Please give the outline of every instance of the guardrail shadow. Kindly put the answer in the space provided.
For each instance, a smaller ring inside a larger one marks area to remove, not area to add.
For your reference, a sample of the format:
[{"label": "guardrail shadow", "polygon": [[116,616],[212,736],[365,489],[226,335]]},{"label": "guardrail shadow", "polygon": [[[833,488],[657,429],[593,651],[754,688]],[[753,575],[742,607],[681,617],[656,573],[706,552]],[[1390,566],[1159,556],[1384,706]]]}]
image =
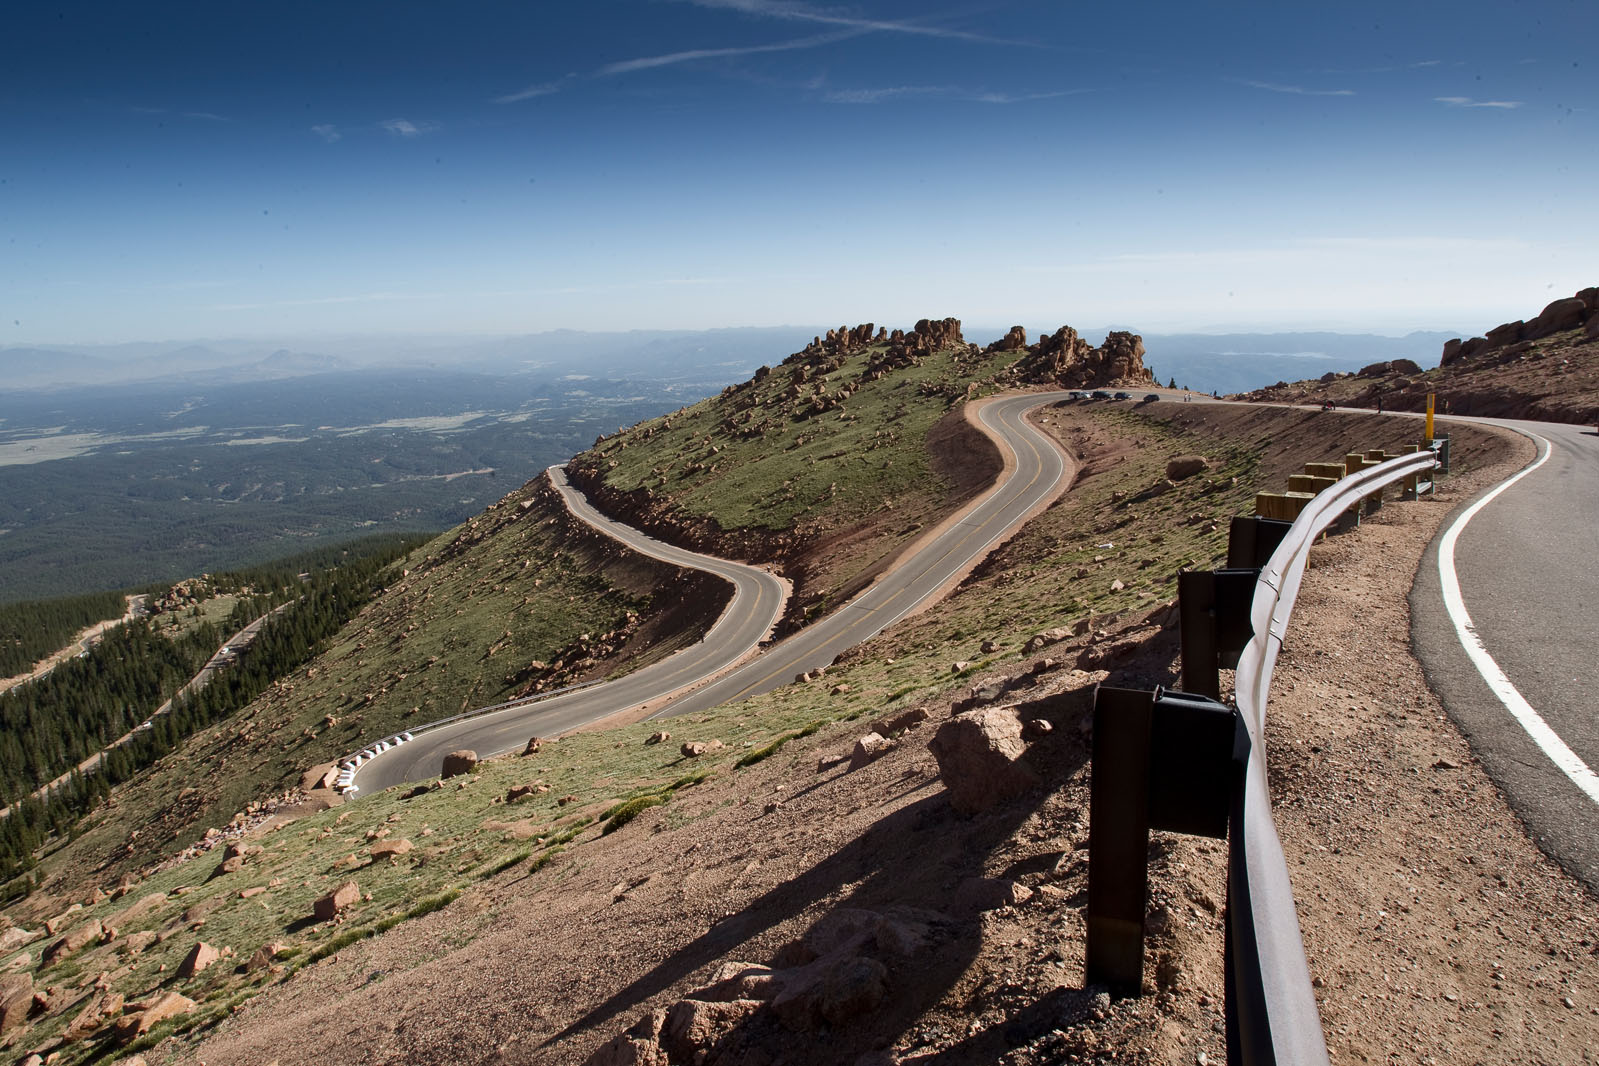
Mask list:
[{"label": "guardrail shadow", "polygon": [[[548,1038],[541,1046],[546,1049],[598,1026],[631,1021],[623,1015],[713,963],[737,959],[757,964],[781,960],[782,952],[769,935],[780,926],[813,911],[815,920],[845,907],[881,913],[898,909],[932,913],[934,932],[927,947],[890,967],[888,997],[847,1033],[834,1028],[830,1039],[815,1046],[816,1061],[851,1061],[860,1054],[892,1043],[958,984],[982,948],[982,924],[975,913],[959,913],[955,889],[967,878],[986,875],[985,865],[1048,800],[1086,766],[1089,748],[1079,725],[1092,706],[1091,687],[1021,706],[1026,716],[1049,718],[1054,730],[1028,747],[1026,758],[1043,782],[1025,796],[986,814],[963,820],[941,790],[901,807],[798,876],[776,885]],[[764,1028],[768,1040],[779,1032],[787,1034],[787,1053],[794,1054],[796,1034],[777,1029],[769,1011],[762,1010],[718,1040],[718,1048]],[[1064,852],[1023,860],[1022,867],[1051,863]],[[1025,871],[1013,862],[997,876],[1018,876]],[[1061,1009],[1040,1013],[1058,1024]],[[912,743],[925,743],[932,731],[925,728]],[[933,787],[931,776],[907,791]],[[821,787],[846,777],[842,772]]]}]

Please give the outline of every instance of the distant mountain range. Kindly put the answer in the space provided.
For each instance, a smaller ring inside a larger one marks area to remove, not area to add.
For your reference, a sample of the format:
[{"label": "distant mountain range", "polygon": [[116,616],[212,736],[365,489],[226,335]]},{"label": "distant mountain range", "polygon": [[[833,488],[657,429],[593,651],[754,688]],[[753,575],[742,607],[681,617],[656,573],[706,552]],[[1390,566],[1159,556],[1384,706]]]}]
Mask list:
[{"label": "distant mountain range", "polygon": [[[826,327],[784,326],[687,331],[584,332],[564,330],[509,337],[373,336],[286,338],[264,341],[224,340],[113,345],[0,348],[0,389],[31,389],[141,382],[166,382],[213,386],[376,369],[420,368],[500,374],[582,375],[617,380],[642,373],[655,381],[736,381],[804,346]],[[1436,365],[1444,341],[1460,334],[1415,332],[1402,337],[1324,332],[1145,334],[1146,362],[1163,384],[1171,380],[1201,391],[1236,392],[1335,371],[1346,372],[1377,361],[1408,358],[1424,366]],[[978,344],[987,340],[982,329],[966,330]],[[1082,330],[1090,338],[1103,331]]]}]

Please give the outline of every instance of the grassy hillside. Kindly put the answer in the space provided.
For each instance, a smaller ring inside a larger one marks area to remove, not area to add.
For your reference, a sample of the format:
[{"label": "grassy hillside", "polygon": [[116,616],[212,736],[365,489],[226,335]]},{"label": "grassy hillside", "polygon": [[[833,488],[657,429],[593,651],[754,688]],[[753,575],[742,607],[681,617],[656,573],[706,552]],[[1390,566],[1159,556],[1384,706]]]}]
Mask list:
[{"label": "grassy hillside", "polygon": [[[503,699],[602,675],[626,658],[648,661],[698,639],[700,615],[718,612],[727,595],[720,583],[616,551],[611,543],[572,523],[550,489],[532,482],[459,529],[433,542],[395,570],[389,587],[307,667],[273,685],[262,697],[222,724],[200,734],[119,792],[113,805],[89,819],[83,833],[46,864],[53,885],[72,883],[89,870],[111,871],[142,866],[189,844],[266,792],[294,787],[307,769],[348,753],[372,738]],[[671,609],[651,611],[657,600]]]},{"label": "grassy hillside", "polygon": [[608,509],[665,539],[735,557],[777,561],[795,584],[789,622],[812,616],[868,584],[909,541],[989,483],[1000,467],[998,452],[961,415],[966,399],[992,391],[994,381],[1027,352],[986,352],[960,341],[957,322],[938,349],[911,353],[882,339],[831,350],[814,346],[715,397],[602,440],[568,464],[572,479]]}]

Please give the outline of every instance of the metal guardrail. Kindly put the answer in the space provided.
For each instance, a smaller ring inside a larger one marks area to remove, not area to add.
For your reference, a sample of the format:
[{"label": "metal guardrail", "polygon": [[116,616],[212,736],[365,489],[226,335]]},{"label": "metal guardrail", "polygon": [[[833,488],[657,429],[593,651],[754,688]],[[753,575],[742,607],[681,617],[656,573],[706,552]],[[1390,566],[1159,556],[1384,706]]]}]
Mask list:
[{"label": "metal guardrail", "polygon": [[1229,865],[1229,949],[1227,958],[1230,1048],[1235,1028],[1242,1063],[1326,1064],[1329,1060],[1294,906],[1287,865],[1271,814],[1263,733],[1271,678],[1312,544],[1339,516],[1364,497],[1410,475],[1433,470],[1439,458],[1430,450],[1389,460],[1353,474],[1318,494],[1305,508],[1261,571],[1251,611],[1254,634],[1242,652],[1235,676],[1235,702],[1253,743],[1241,787],[1242,847],[1232,847]]},{"label": "metal guardrail", "polygon": [[358,792],[359,788],[354,783],[355,775],[361,767],[386,751],[412,740],[418,735],[461,721],[542,702],[564,694],[602,684],[602,678],[475,709],[423,724],[373,742],[357,752],[338,759],[334,765],[340,770],[333,787],[342,793]]},{"label": "metal guardrail", "polygon": [[[1231,1064],[1327,1066],[1329,1059],[1299,928],[1285,856],[1273,820],[1267,783],[1264,725],[1271,678],[1312,544],[1345,514],[1392,483],[1409,480],[1440,465],[1436,451],[1424,450],[1356,470],[1311,498],[1261,566],[1249,607],[1249,636],[1237,653],[1233,708],[1198,694],[1100,688],[1094,708],[1087,959],[1089,980],[1136,993],[1141,985],[1149,829],[1164,829],[1230,839],[1225,970],[1228,1060]],[[1210,675],[1235,639],[1224,625],[1193,642],[1206,650]],[[1215,586],[1199,583],[1207,602],[1185,612],[1184,625],[1208,613],[1212,631],[1220,621]],[[1184,632],[1185,677],[1192,648]]]}]

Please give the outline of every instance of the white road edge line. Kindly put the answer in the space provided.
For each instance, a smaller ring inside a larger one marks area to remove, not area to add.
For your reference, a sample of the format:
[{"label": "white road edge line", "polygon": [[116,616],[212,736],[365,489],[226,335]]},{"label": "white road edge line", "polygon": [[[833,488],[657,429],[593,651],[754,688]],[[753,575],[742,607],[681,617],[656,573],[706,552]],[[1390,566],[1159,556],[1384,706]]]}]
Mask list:
[{"label": "white road edge line", "polygon": [[1474,626],[1464,604],[1454,564],[1455,545],[1460,534],[1473,517],[1502,493],[1543,465],[1552,453],[1548,440],[1524,430],[1537,443],[1541,454],[1535,462],[1501,483],[1457,518],[1440,540],[1438,566],[1444,604],[1464,650],[1494,694],[1530,737],[1565,775],[1598,806],[1599,802],[1599,777],[1565,743],[1520,693],[1489,653]]}]

